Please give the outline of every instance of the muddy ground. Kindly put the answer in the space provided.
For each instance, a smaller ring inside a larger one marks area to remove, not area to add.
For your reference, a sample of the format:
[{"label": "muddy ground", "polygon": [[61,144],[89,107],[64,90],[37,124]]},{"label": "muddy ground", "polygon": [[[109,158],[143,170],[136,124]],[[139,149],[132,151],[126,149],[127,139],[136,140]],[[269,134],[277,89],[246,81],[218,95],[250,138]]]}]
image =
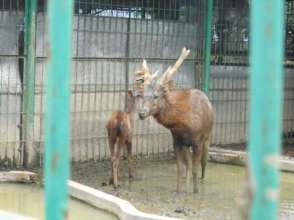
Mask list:
[{"label": "muddy ground", "polygon": [[[207,220],[240,219],[236,200],[244,183],[244,168],[236,166],[209,163],[207,174],[207,178],[199,183],[199,194],[185,193],[185,175],[183,175],[182,182],[182,189],[180,193],[176,193],[176,168],[175,161],[171,160],[159,161],[142,160],[135,162],[135,168],[134,177],[131,181],[128,177],[126,161],[122,161],[120,165],[119,183],[120,187],[115,191],[112,186],[108,185],[108,181],[110,176],[110,161],[81,163],[72,165],[72,179],[83,184],[87,185],[112,194],[129,201],[137,208],[142,211],[187,219],[203,219]],[[282,219],[287,219],[294,218],[294,174],[284,174],[282,176],[282,192],[281,213]]]}]

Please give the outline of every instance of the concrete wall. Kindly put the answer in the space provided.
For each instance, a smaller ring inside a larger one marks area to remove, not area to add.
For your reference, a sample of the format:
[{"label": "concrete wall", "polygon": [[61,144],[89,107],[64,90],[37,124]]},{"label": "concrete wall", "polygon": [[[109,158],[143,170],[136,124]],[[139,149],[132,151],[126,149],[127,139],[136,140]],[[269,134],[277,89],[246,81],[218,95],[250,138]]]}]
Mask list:
[{"label": "concrete wall", "polygon": [[[224,66],[212,66],[211,97],[216,114],[216,124],[214,128],[214,132],[213,143],[221,145],[232,144],[245,143],[247,138],[248,107],[248,94],[247,90],[249,89],[248,80],[248,67]],[[294,122],[294,69],[286,69],[284,75],[285,83],[284,96],[283,134],[293,137],[284,140],[288,141],[293,140]],[[260,83],[266,83],[265,81]]]}]

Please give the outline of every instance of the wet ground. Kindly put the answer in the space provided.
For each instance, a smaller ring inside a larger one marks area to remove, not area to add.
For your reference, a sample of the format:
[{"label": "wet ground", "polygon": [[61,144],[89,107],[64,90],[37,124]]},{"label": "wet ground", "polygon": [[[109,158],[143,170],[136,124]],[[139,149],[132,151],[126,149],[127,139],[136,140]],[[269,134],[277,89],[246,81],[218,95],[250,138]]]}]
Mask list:
[{"label": "wet ground", "polygon": [[[44,201],[43,190],[39,186],[34,184],[32,185],[23,184],[1,183],[0,186],[0,209],[24,215],[38,219],[44,219]],[[74,199],[70,199],[69,204],[69,220],[93,220],[95,219],[116,220],[118,219],[112,215],[88,205]]]},{"label": "wet ground", "polygon": [[[108,161],[103,162],[75,164],[72,167],[72,179],[79,182],[120,197],[129,201],[137,208],[142,211],[188,219],[203,219],[207,220],[240,219],[237,206],[235,201],[239,194],[243,184],[245,169],[242,167],[227,165],[209,163],[207,173],[207,178],[199,184],[199,194],[185,193],[185,179],[183,174],[182,183],[182,190],[179,194],[175,191],[176,187],[176,168],[175,161],[170,160],[168,161],[137,161],[135,167],[134,179],[129,181],[126,161],[122,161],[120,165],[119,183],[120,187],[115,191],[112,186],[107,185],[110,174],[110,165]],[[282,173],[281,202],[281,219],[294,219],[294,174],[286,173]]]}]

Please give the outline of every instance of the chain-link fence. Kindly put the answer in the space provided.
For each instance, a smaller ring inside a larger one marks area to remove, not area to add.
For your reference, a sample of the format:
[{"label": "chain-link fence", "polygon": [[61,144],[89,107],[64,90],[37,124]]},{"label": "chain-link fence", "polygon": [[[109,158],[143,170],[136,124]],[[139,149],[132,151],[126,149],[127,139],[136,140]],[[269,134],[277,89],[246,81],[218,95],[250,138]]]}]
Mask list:
[{"label": "chain-link fence", "polygon": [[[248,79],[249,35],[249,13],[250,1],[246,0],[214,0],[214,14],[212,30],[212,46],[211,53],[212,65],[211,96],[216,112],[216,122],[213,142],[217,145],[228,146],[245,146],[247,138],[246,135],[247,126],[248,94],[247,95],[248,87],[247,83]],[[285,74],[284,123],[284,129],[283,136],[286,143],[293,142],[294,119],[294,86],[293,55],[292,51],[294,46],[292,42],[293,38],[293,21],[294,17],[293,10],[293,1],[285,1],[286,7],[286,33],[285,44],[286,48],[285,61]]]},{"label": "chain-link fence", "polygon": [[[188,1],[123,1],[81,0],[75,2],[73,25],[73,46],[71,111],[72,127],[72,159],[77,162],[91,159],[100,160],[107,157],[109,153],[105,125],[112,111],[125,109],[126,90],[132,89],[133,72],[140,67],[143,58],[147,60],[152,71],[158,70],[163,71],[176,60],[183,46],[190,48],[192,52],[190,58],[185,62],[177,76],[178,86],[184,88],[192,88],[196,86],[196,80],[201,73],[200,64],[202,64],[205,9],[205,2],[200,0]],[[22,57],[26,57],[23,25],[24,15],[24,1],[17,1],[7,0],[2,2],[1,21],[1,61],[1,122],[1,154],[10,158],[20,156],[23,148],[25,148],[26,141],[22,134],[25,127],[22,122],[23,103],[22,88],[26,86],[23,79],[26,75]],[[43,111],[44,89],[47,74],[46,65],[48,54],[46,19],[46,1],[39,1],[36,14],[35,47],[36,56],[34,60],[36,68],[35,74],[34,113],[34,128],[32,132],[33,143],[34,161],[38,163],[42,161],[43,143]],[[172,147],[169,132],[152,120],[138,121],[135,114],[133,143],[134,147],[134,154],[138,156],[142,155],[154,158],[171,151]]]},{"label": "chain-link fence", "polygon": [[22,149],[23,139],[21,131],[22,119],[22,93],[23,89],[22,85],[23,75],[23,46],[19,41],[19,37],[24,38],[23,32],[24,28],[23,24],[24,14],[24,5],[22,1],[0,1],[0,156],[0,166],[15,166],[21,163],[22,159]]}]

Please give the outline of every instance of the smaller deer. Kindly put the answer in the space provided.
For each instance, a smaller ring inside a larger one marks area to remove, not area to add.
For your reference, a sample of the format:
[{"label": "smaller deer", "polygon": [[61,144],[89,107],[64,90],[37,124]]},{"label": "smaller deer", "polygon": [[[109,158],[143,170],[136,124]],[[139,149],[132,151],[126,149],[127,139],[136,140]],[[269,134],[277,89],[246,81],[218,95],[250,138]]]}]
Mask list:
[{"label": "smaller deer", "polygon": [[132,114],[135,108],[135,97],[132,91],[128,91],[126,111],[119,111],[113,112],[110,118],[107,123],[106,127],[108,135],[109,146],[111,159],[111,164],[112,174],[108,184],[113,184],[115,188],[118,186],[118,173],[119,161],[122,149],[127,151],[127,155],[129,174],[129,178],[132,178],[132,166],[131,162],[132,158],[132,126],[131,128],[132,120]]}]

